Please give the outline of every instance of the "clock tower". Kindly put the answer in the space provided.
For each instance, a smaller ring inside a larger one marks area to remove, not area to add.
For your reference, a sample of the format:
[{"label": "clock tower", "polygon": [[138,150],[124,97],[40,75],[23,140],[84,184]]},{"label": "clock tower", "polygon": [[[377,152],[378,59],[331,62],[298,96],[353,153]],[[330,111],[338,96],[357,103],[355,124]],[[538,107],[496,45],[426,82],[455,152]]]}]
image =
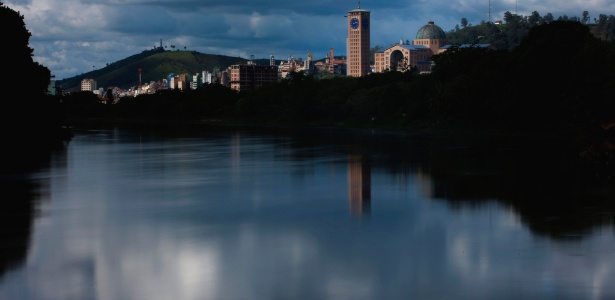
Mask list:
[{"label": "clock tower", "polygon": [[370,70],[370,11],[361,9],[359,0],[358,8],[353,10],[349,11],[347,16],[348,22],[347,56],[347,75],[350,76],[360,77],[368,74]]}]

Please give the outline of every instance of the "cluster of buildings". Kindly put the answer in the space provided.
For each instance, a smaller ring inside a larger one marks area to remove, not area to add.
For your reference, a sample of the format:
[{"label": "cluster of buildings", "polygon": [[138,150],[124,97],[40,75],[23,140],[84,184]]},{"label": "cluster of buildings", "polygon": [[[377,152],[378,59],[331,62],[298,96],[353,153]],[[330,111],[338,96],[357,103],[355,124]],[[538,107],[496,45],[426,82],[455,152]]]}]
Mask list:
[{"label": "cluster of buildings", "polygon": [[110,88],[116,101],[123,97],[130,96],[136,96],[140,94],[152,94],[163,89],[177,89],[181,90],[188,89],[196,89],[200,86],[211,83],[220,83],[222,74],[216,70],[212,72],[206,71],[192,75],[186,73],[177,75],[171,72],[167,77],[157,81],[151,81],[148,83],[141,83],[140,81],[138,86],[127,89],[122,89],[118,87],[98,88],[97,83],[94,79],[88,78],[82,79],[80,86],[80,91],[89,91],[105,99],[107,92]]},{"label": "cluster of buildings", "polygon": [[[250,61],[245,64],[231,65],[225,70],[204,71],[200,74],[193,75],[183,74],[177,75],[171,74],[166,78],[157,82],[152,82],[127,90],[120,90],[112,87],[113,92],[117,97],[130,96],[147,93],[153,93],[160,89],[195,89],[199,86],[206,83],[218,83],[239,91],[252,90],[288,77],[294,72],[302,71],[307,74],[335,74],[358,77],[364,76],[370,73],[379,73],[389,71],[399,71],[404,72],[414,67],[421,73],[430,73],[433,66],[432,56],[443,52],[452,46],[447,43],[445,32],[432,21],[421,27],[412,43],[401,41],[379,51],[374,54],[374,63],[370,64],[370,32],[371,26],[370,11],[361,9],[359,0],[359,5],[357,9],[350,10],[347,15],[347,29],[348,33],[346,55],[345,59],[336,59],[332,47],[323,61],[314,62],[312,54],[308,52],[306,60],[296,59],[291,55],[289,59],[278,64],[272,54],[269,65],[259,65]],[[107,92],[96,88],[96,82],[92,79],[84,79],[81,84],[81,91],[90,91],[104,96]],[[458,47],[483,47],[495,49],[491,44],[465,44]]]},{"label": "cluster of buildings", "polygon": [[107,90],[111,89],[116,100],[126,96],[135,96],[141,94],[152,94],[161,89],[196,89],[205,84],[215,83],[224,85],[238,91],[254,90],[262,86],[276,82],[282,78],[288,78],[292,73],[301,71],[307,74],[345,74],[345,59],[334,59],[334,50],[332,47],[324,61],[314,62],[312,53],[307,53],[307,60],[296,59],[291,55],[288,59],[277,64],[274,55],[270,56],[270,65],[260,65],[250,61],[245,64],[232,65],[224,70],[203,71],[194,75],[186,74],[170,74],[165,78],[147,83],[141,83],[136,87],[124,90],[116,87],[98,88],[95,80],[87,77],[81,81],[80,90],[92,92],[102,98],[106,96]]}]

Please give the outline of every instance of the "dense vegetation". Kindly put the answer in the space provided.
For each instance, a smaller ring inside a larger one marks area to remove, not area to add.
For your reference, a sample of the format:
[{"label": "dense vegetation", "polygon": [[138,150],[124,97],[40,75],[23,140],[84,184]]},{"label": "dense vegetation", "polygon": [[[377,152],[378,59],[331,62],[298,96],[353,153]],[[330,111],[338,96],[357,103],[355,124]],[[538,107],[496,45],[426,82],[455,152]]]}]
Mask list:
[{"label": "dense vegetation", "polygon": [[550,12],[542,16],[535,10],[531,15],[527,16],[517,15],[507,11],[504,15],[504,23],[500,25],[483,21],[479,24],[473,25],[468,23],[467,19],[461,18],[461,25],[456,25],[455,28],[447,33],[447,38],[450,44],[456,44],[489,43],[500,49],[513,50],[529,32],[532,27],[557,21],[575,21],[588,26],[592,34],[599,39],[610,42],[615,41],[615,16],[601,14],[596,18],[592,22],[588,11],[584,11],[580,17],[569,17],[565,15],[555,18]]},{"label": "dense vegetation", "polygon": [[[46,149],[68,137],[62,127],[64,120],[64,111],[61,106],[59,98],[49,96],[48,91],[51,75],[49,69],[33,60],[33,49],[29,47],[29,39],[31,34],[27,29],[21,14],[5,6],[0,1],[0,23],[6,31],[4,34],[7,41],[12,42],[3,49],[5,57],[10,58],[11,69],[0,73],[0,86],[5,94],[0,119],[0,130],[6,142],[3,148],[4,158],[4,168],[12,161],[11,154],[34,154],[41,150]],[[35,160],[33,155],[30,160]]]}]

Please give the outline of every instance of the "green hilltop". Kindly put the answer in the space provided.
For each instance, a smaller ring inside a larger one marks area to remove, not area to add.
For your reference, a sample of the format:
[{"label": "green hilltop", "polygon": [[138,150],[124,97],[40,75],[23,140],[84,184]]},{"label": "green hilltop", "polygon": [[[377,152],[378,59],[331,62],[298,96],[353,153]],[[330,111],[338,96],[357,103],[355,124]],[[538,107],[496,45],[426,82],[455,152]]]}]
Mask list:
[{"label": "green hilltop", "polygon": [[[103,68],[68,78],[60,80],[56,82],[65,92],[79,91],[81,80],[85,78],[90,78],[96,80],[98,88],[117,87],[125,89],[139,85],[139,68],[141,68],[141,82],[146,83],[153,81],[158,81],[166,78],[170,73],[179,74],[183,74],[187,73],[193,75],[205,71],[213,71],[214,69],[225,70],[229,65],[246,63],[248,59],[221,55],[207,54],[194,51],[166,51],[159,47],[155,49],[144,51],[108,65]],[[269,59],[257,59],[253,60],[258,64],[269,64]]]}]

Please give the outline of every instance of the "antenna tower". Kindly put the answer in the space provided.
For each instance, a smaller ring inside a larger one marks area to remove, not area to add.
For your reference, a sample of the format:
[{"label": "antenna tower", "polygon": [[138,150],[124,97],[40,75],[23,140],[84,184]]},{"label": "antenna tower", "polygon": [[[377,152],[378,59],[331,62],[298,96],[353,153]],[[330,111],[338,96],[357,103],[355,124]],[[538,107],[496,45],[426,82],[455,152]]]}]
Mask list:
[{"label": "antenna tower", "polygon": [[489,7],[488,22],[490,23],[492,22],[491,11],[491,0],[489,0]]}]

